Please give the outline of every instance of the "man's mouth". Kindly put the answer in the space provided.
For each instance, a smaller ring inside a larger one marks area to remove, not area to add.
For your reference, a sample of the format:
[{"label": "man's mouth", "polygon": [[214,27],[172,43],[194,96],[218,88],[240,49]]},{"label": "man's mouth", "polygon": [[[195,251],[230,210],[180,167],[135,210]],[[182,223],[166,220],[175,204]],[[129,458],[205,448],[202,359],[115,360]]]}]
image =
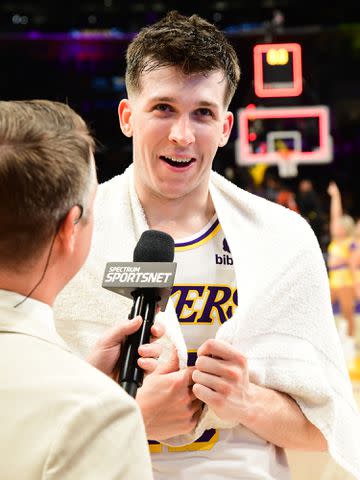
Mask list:
[{"label": "man's mouth", "polygon": [[164,161],[169,165],[180,169],[188,166],[194,162],[195,162],[195,158],[191,157],[185,158],[187,157],[178,158],[180,157],[166,156],[162,155],[161,154],[160,159]]}]

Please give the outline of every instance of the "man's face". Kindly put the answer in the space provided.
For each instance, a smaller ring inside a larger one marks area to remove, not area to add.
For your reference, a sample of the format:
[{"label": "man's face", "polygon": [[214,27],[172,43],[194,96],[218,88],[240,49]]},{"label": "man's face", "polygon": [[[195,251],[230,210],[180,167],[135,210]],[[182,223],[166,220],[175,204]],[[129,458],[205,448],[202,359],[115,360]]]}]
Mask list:
[{"label": "man's face", "polygon": [[131,95],[129,99],[122,100],[119,107],[119,114],[122,131],[126,136],[133,137],[133,153],[137,191],[141,199],[147,199],[149,195],[167,199],[176,199],[208,190],[208,181],[213,159],[219,146],[223,146],[227,143],[233,123],[233,115],[228,111],[224,102],[226,82],[223,72],[215,71],[204,76],[203,74],[184,75],[176,67],[163,67],[143,74],[141,78],[141,91]]}]

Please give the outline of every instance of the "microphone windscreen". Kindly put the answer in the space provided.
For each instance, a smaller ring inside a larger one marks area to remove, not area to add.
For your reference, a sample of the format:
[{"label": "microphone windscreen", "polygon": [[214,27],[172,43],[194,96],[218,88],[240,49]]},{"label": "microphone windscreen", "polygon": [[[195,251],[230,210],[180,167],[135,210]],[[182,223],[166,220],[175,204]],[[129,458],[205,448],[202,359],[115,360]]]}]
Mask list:
[{"label": "microphone windscreen", "polygon": [[167,233],[156,230],[148,230],[143,232],[134,250],[133,259],[134,262],[173,262],[174,258],[174,247],[175,249],[174,239]]}]

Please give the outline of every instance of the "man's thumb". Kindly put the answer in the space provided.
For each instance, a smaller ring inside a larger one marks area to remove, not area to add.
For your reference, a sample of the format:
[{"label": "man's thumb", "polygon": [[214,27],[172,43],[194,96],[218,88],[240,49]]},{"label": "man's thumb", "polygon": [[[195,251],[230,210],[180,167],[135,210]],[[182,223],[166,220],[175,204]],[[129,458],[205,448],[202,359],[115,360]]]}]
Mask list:
[{"label": "man's thumb", "polygon": [[177,351],[174,345],[171,345],[171,346],[166,353],[166,359],[162,359],[161,363],[159,365],[156,370],[157,373],[163,374],[175,372],[179,370],[179,359]]}]

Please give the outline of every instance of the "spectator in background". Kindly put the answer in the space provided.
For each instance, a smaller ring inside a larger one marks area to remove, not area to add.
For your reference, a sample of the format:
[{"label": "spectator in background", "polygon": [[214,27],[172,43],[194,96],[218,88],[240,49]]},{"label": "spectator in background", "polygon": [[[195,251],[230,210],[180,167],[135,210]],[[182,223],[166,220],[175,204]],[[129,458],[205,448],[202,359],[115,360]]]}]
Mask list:
[{"label": "spectator in background", "polygon": [[355,226],[350,258],[351,266],[354,282],[355,294],[358,301],[360,301],[360,219],[358,219]]},{"label": "spectator in background", "polygon": [[264,197],[269,200],[274,202],[298,213],[298,209],[294,193],[278,178],[272,175],[268,175],[265,180]]},{"label": "spectator in background", "polygon": [[295,194],[288,188],[285,185],[281,184],[280,190],[277,197],[276,201],[278,204],[290,209],[298,213],[299,212],[295,197]]},{"label": "spectator in background", "polygon": [[273,175],[265,175],[264,183],[263,188],[263,197],[270,201],[277,202],[277,198],[279,193],[280,187],[280,183],[278,179]]},{"label": "spectator in background", "polygon": [[342,206],[341,195],[339,190],[335,182],[330,182],[328,189],[328,193],[331,199],[330,206],[330,229],[331,241],[328,247],[328,259],[327,259],[332,302],[339,301],[341,312],[348,324],[348,335],[353,337],[355,333],[354,310],[354,283],[350,265],[352,238],[354,223],[352,217],[348,215],[344,215]]}]

